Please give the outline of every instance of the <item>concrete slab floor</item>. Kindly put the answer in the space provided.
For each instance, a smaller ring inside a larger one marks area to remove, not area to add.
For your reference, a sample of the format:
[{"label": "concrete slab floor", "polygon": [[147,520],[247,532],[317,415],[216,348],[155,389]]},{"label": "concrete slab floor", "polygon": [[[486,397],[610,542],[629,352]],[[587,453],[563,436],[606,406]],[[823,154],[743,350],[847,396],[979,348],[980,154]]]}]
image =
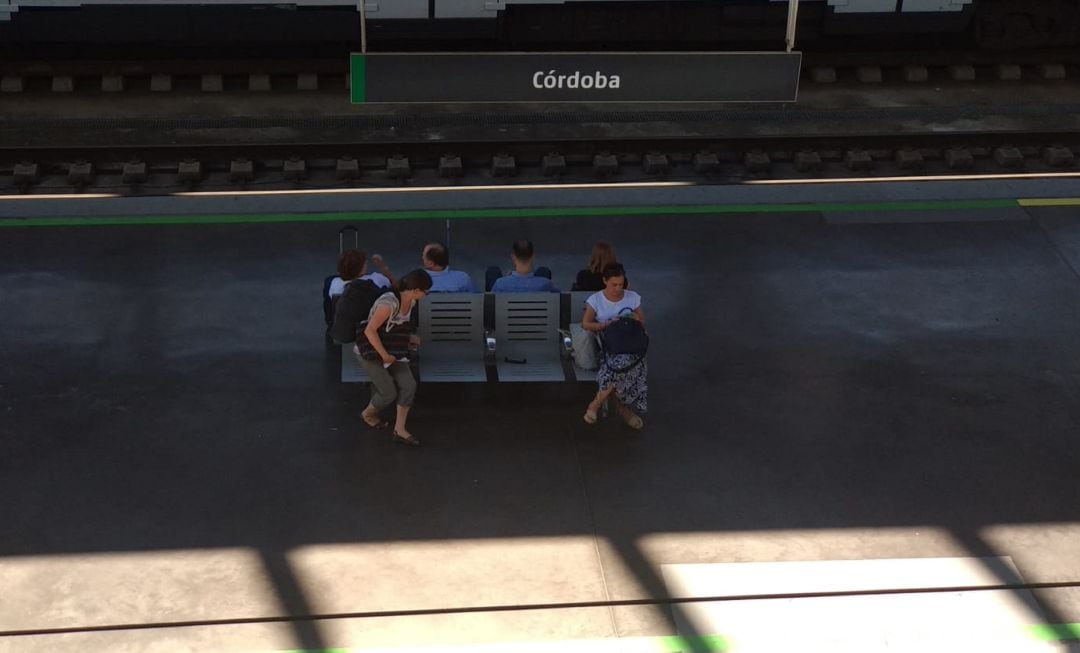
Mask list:
[{"label": "concrete slab floor", "polygon": [[[426,444],[418,451],[392,446],[386,434],[361,428],[362,392],[338,384],[337,350],[324,347],[318,295],[322,277],[333,270],[337,241],[332,224],[284,224],[5,230],[0,245],[0,493],[10,499],[0,504],[0,630],[414,609],[449,612],[419,616],[0,638],[0,650],[248,650],[672,634],[666,609],[641,607],[454,614],[454,608],[665,597],[659,565],[683,563],[1009,555],[1029,582],[1080,579],[1080,494],[1075,433],[1079,415],[1080,219],[1073,210],[1030,208],[1030,222],[828,225],[817,214],[710,217],[631,216],[457,221],[451,246],[453,265],[479,277],[484,265],[504,262],[510,241],[528,236],[564,288],[599,237],[612,239],[646,305],[652,339],[648,430],[634,435],[610,420],[590,429],[581,420],[589,386],[422,386],[411,426]],[[365,223],[363,245],[402,272],[417,262],[422,243],[446,233],[442,220]],[[1036,593],[1054,623],[1080,622],[1080,590]]]}]

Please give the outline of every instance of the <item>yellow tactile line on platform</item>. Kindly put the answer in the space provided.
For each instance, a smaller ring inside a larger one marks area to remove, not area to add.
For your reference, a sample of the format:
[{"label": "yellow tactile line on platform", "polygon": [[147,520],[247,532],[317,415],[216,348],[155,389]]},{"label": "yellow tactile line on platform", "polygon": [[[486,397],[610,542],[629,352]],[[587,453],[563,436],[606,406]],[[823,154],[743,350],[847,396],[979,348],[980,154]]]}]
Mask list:
[{"label": "yellow tactile line on platform", "polygon": [[1036,207],[1059,206],[1080,206],[1080,198],[1051,198],[1047,199],[1018,199],[1017,202],[1021,207]]}]

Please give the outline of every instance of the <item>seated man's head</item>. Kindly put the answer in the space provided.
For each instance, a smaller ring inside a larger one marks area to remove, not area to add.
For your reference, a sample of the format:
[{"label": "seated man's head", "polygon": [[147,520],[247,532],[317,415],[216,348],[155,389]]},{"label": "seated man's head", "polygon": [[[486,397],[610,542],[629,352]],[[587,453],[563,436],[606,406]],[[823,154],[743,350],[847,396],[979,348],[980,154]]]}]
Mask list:
[{"label": "seated man's head", "polygon": [[526,239],[521,239],[513,243],[512,247],[511,258],[514,263],[516,268],[530,268],[534,257],[534,248],[532,242]]},{"label": "seated man's head", "polygon": [[421,259],[424,269],[439,271],[446,269],[449,263],[449,256],[447,247],[439,242],[432,242],[424,246]]}]

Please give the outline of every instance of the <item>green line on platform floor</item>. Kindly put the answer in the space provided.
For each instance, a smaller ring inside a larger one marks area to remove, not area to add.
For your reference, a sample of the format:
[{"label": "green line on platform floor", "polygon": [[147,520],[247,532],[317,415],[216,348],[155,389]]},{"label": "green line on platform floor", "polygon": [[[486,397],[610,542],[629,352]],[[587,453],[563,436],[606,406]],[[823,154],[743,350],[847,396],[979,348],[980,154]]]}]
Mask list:
[{"label": "green line on platform floor", "polygon": [[559,218],[655,215],[662,216],[682,215],[686,216],[720,214],[802,213],[872,211],[944,211],[948,210],[1017,208],[1017,200],[974,200],[970,201],[928,201],[818,204],[755,204],[733,205],[595,207],[482,209],[264,214],[129,216],[33,218],[0,218],[0,228],[133,226],[267,224],[278,223],[336,223],[409,220]]},{"label": "green line on platform floor", "polygon": [[[613,640],[596,640],[554,641],[549,643],[553,650],[560,650],[572,645],[574,651],[587,650],[590,644],[606,644],[612,641],[622,641],[636,651],[649,651],[653,653],[724,653],[731,650],[731,644],[723,635],[709,635],[707,636],[669,636],[641,637]],[[543,641],[495,644],[481,644],[474,646],[478,650],[501,650],[512,653],[523,644],[531,651],[536,651],[536,645],[545,645]],[[367,649],[359,648],[300,649],[280,651],[276,653],[360,653]],[[409,648],[410,651],[430,651],[436,653],[439,649],[438,645]],[[457,651],[466,649],[464,645],[454,645],[447,648]],[[394,650],[379,648],[382,652]]]},{"label": "green line on platform floor", "polygon": [[[723,653],[734,650],[732,643],[722,635],[688,637],[669,636],[630,638],[623,640],[627,645],[636,644],[630,648],[636,651],[648,650],[657,653]],[[1027,632],[1030,637],[1044,642],[1080,640],[1080,623],[1067,623],[1063,624],[1040,624],[1027,626]],[[360,653],[361,648],[330,648],[326,649],[301,649],[277,652],[280,653]],[[572,641],[551,642],[553,651],[564,647],[569,644],[574,644],[573,650],[587,650],[589,643],[606,643],[611,640],[580,640]],[[511,653],[517,647],[513,644],[502,644],[497,647]],[[433,653],[439,650],[438,646],[411,648],[414,651],[427,650]],[[477,645],[477,649],[496,649],[492,644]],[[535,645],[544,642],[527,642],[530,651],[536,651]],[[450,649],[461,650],[462,646],[451,646]],[[382,651],[391,651],[394,649],[378,649]]]},{"label": "green line on platform floor", "polygon": [[730,646],[726,638],[721,635],[687,637],[677,636],[657,637],[657,644],[669,653],[720,653],[729,650]]},{"label": "green line on platform floor", "polygon": [[1042,624],[1029,626],[1028,631],[1031,636],[1042,641],[1073,641],[1080,640],[1080,623],[1067,623],[1065,624]]}]

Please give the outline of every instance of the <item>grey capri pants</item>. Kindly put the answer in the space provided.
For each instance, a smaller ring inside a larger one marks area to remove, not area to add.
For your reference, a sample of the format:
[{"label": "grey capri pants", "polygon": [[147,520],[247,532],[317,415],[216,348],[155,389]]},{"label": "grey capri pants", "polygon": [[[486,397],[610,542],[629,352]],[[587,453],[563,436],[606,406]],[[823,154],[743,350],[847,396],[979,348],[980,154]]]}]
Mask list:
[{"label": "grey capri pants", "polygon": [[372,382],[371,405],[380,410],[388,407],[396,402],[399,406],[408,407],[412,406],[417,388],[417,383],[407,362],[396,362],[388,368],[384,368],[381,361],[366,359],[356,354],[360,364]]}]

